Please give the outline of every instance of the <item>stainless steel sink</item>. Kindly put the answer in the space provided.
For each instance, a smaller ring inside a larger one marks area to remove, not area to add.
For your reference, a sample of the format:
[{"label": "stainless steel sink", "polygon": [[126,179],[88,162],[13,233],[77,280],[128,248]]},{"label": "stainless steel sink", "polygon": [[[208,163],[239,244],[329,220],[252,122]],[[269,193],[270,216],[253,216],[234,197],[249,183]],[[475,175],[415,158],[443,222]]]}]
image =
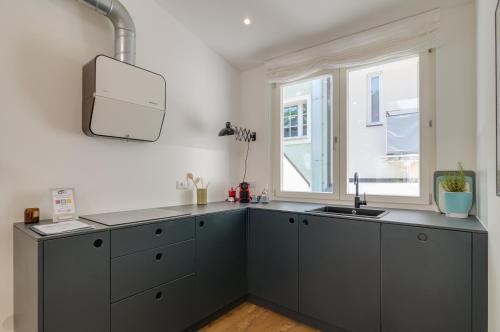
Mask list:
[{"label": "stainless steel sink", "polygon": [[362,208],[345,207],[333,206],[324,206],[319,208],[307,211],[308,212],[321,214],[328,215],[341,216],[358,217],[367,218],[378,219],[390,212],[387,210],[376,209]]}]

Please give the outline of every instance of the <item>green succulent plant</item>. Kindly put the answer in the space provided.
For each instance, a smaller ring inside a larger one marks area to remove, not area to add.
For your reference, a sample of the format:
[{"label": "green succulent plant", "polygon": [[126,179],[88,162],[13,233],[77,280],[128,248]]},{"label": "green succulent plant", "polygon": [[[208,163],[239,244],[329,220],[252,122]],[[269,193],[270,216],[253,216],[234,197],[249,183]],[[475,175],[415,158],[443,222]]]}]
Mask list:
[{"label": "green succulent plant", "polygon": [[464,172],[463,166],[460,161],[458,164],[458,172],[450,173],[446,175],[442,182],[443,189],[448,192],[467,192],[467,185]]}]

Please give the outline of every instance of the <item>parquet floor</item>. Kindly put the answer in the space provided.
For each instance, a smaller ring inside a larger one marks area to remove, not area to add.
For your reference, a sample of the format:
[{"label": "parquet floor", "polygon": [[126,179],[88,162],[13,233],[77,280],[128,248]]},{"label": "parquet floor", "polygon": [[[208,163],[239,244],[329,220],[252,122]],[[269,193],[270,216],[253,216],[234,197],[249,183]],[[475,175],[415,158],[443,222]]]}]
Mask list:
[{"label": "parquet floor", "polygon": [[251,303],[245,302],[203,328],[198,332],[319,332],[319,330],[314,329],[283,316]]}]

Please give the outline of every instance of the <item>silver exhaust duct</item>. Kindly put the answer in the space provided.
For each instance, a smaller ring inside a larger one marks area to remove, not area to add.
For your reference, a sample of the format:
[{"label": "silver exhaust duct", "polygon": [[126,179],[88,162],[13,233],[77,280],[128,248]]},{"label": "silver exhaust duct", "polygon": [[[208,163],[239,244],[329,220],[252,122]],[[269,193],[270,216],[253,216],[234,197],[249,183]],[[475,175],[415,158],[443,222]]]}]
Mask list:
[{"label": "silver exhaust duct", "polygon": [[120,61],[134,65],[136,56],[136,36],[135,25],[130,15],[127,10],[119,0],[77,0],[80,2],[85,4],[99,13],[107,17],[113,24],[115,31],[115,58]]}]

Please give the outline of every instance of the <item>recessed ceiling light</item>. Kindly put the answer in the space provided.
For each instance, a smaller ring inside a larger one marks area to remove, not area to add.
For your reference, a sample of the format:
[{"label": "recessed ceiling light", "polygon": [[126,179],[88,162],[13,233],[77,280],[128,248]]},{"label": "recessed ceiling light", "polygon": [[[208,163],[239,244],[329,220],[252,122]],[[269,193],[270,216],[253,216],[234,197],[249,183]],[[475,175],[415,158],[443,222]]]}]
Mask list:
[{"label": "recessed ceiling light", "polygon": [[244,24],[246,25],[250,25],[251,23],[251,19],[249,18],[245,18],[243,21]]}]

